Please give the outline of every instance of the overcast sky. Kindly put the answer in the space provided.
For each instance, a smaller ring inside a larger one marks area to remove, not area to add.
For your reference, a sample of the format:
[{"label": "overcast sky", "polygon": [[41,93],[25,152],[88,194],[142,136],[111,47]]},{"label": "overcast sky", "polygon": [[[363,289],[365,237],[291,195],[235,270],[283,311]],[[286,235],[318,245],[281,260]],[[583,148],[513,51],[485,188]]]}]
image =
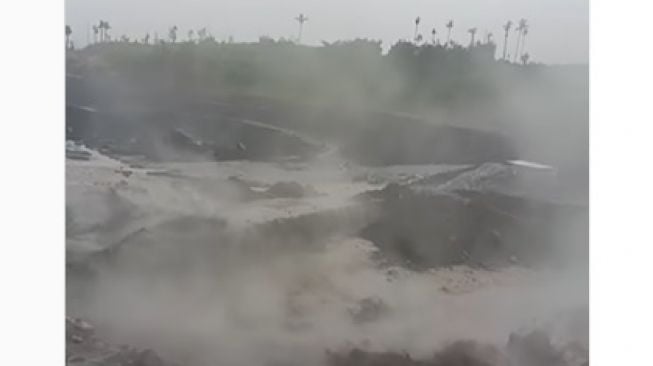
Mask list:
[{"label": "overcast sky", "polygon": [[[302,12],[310,19],[305,25],[303,43],[318,45],[321,40],[332,41],[340,39],[369,38],[382,40],[385,48],[398,40],[412,38],[415,16],[421,16],[421,31],[428,40],[433,27],[442,35],[446,34],[445,22],[449,19],[454,19],[452,38],[463,44],[469,42],[468,28],[476,27],[481,38],[489,30],[502,48],[502,26],[507,20],[527,19],[530,25],[525,47],[534,60],[548,63],[587,63],[589,55],[589,0],[91,0],[66,0],[66,22],[73,27],[73,38],[76,44],[83,45],[87,40],[87,28],[101,19],[109,21],[112,27],[111,34],[115,37],[125,34],[131,37],[142,37],[146,32],[157,33],[162,37],[166,35],[168,27],[174,24],[179,27],[179,37],[184,39],[189,28],[197,29],[206,26],[217,39],[226,39],[232,35],[236,41],[256,41],[261,34],[273,37],[296,37],[298,25],[293,18]],[[508,50],[514,49],[516,33],[512,32]]]}]

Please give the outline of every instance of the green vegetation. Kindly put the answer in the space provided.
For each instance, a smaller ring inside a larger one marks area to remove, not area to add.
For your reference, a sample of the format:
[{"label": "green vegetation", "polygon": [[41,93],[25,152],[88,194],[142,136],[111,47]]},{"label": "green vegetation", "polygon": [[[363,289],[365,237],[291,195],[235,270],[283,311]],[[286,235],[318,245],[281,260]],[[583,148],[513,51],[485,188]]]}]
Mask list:
[{"label": "green vegetation", "polygon": [[[70,55],[72,69],[76,60],[94,73],[115,72],[134,85],[155,85],[209,98],[226,94],[253,95],[307,103],[362,104],[376,108],[412,110],[421,106],[443,105],[461,100],[480,97],[492,97],[501,84],[502,75],[523,67],[495,60],[496,46],[492,41],[474,42],[467,48],[450,41],[447,45],[398,42],[384,54],[380,42],[362,39],[324,44],[320,47],[302,46],[289,41],[262,37],[258,43],[219,43],[198,33],[201,41],[177,41],[177,27],[172,27],[169,33],[170,42],[153,45],[132,42],[106,43],[94,45]],[[523,69],[537,69],[536,64]]]},{"label": "green vegetation", "polygon": [[[541,67],[529,63],[531,57],[524,50],[529,27],[525,18],[518,21],[514,55],[508,53],[511,20],[504,25],[503,53],[496,59],[497,47],[492,38],[492,33],[486,32],[483,41],[477,41],[477,27],[469,28],[469,45],[463,46],[450,38],[455,21],[448,20],[446,40],[442,43],[435,28],[431,30],[431,41],[426,41],[420,32],[421,17],[415,17],[413,42],[399,41],[384,54],[380,41],[361,39],[325,43],[320,47],[301,46],[303,26],[310,18],[300,13],[295,19],[298,25],[298,36],[292,40],[261,37],[258,43],[234,43],[231,38],[226,42],[219,42],[204,28],[187,30],[186,39],[180,39],[177,25],[170,26],[164,39],[155,32],[152,43],[148,32],[141,38],[122,35],[113,41],[108,31],[112,28],[108,21],[101,20],[93,27],[93,43],[82,50],[69,55],[69,71],[86,70],[96,76],[117,75],[136,90],[170,90],[182,97],[207,99],[227,95],[255,96],[303,104],[361,105],[370,108],[414,113],[444,106],[448,108],[480,100],[490,103],[508,88],[519,89]],[[66,27],[66,40],[69,50],[71,29]]]}]

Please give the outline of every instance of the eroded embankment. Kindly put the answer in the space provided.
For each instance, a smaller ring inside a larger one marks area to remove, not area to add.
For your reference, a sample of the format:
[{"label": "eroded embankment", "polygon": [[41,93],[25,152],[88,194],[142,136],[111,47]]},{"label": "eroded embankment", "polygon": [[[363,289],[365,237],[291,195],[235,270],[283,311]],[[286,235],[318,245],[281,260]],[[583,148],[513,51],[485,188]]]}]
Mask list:
[{"label": "eroded embankment", "polygon": [[[572,266],[583,263],[588,254],[588,207],[582,203],[560,200],[559,192],[551,188],[554,172],[537,172],[504,164],[489,164],[442,173],[405,185],[391,184],[380,190],[364,194],[361,199],[376,205],[381,216],[362,231],[361,236],[379,247],[387,259],[418,269],[425,269],[461,264],[491,267],[519,264],[534,267],[545,265],[561,265]],[[535,178],[540,186],[532,183]]]},{"label": "eroded embankment", "polygon": [[348,159],[359,163],[383,166],[393,164],[477,164],[489,161],[500,161],[517,158],[518,154],[510,140],[499,133],[446,125],[435,125],[419,118],[343,106],[310,106],[250,97],[233,97],[202,101],[192,101],[178,97],[148,94],[126,99],[118,90],[129,84],[129,80],[122,80],[117,76],[100,78],[90,75],[85,78],[68,80],[67,113],[67,138],[83,142],[89,146],[115,154],[135,154],[144,155],[153,160],[166,161],[256,160],[263,161],[290,157],[306,159],[325,151],[326,146],[337,146]]}]

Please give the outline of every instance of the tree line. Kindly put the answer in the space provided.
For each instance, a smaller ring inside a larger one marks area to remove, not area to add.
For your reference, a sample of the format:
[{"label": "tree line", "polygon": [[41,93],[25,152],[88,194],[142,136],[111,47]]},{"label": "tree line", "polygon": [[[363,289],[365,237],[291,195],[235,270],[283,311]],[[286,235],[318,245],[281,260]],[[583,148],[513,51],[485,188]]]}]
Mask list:
[{"label": "tree line", "polygon": [[[96,24],[91,26],[93,36],[92,41],[93,45],[112,42],[133,43],[147,45],[153,45],[170,43],[174,44],[181,40],[178,36],[179,29],[175,24],[167,30],[167,37],[160,37],[156,31],[153,36],[148,32],[141,38],[133,38],[123,35],[114,39],[109,32],[112,28],[108,21],[101,20]],[[526,49],[526,37],[529,31],[529,25],[526,19],[521,18],[516,24],[515,31],[516,35],[515,50],[511,57],[509,53],[509,44],[510,34],[514,24],[512,21],[507,21],[502,27],[504,33],[502,54],[500,59],[506,62],[528,64],[530,56]],[[460,46],[451,37],[454,26],[454,20],[448,20],[445,26],[447,30],[444,42],[440,37],[435,27],[430,30],[431,38],[428,42],[420,31],[421,17],[417,16],[414,21],[414,33],[412,43],[416,45],[429,45],[446,49],[453,49]],[[188,29],[184,43],[217,42],[214,36],[208,32],[207,27],[196,29]],[[491,44],[495,45],[492,32],[485,32],[484,41],[475,39],[479,28],[473,27],[466,30],[470,37],[467,48],[473,48]],[[298,34],[294,40],[279,39],[280,42],[288,42],[301,43],[304,24],[310,19],[302,13],[293,19],[298,23]],[[74,30],[66,24],[66,49],[75,49],[71,36]],[[233,41],[233,37],[229,37],[229,43]],[[270,37],[260,37],[269,41]],[[406,43],[402,41],[398,43]]]}]

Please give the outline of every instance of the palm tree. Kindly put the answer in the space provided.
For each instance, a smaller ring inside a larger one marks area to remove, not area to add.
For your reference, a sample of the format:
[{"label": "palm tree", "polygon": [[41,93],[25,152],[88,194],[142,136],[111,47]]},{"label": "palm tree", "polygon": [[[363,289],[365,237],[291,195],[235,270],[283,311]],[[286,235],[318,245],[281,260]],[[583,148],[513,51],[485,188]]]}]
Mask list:
[{"label": "palm tree", "polygon": [[105,35],[107,39],[107,41],[111,42],[111,37],[108,33],[108,32],[111,28],[111,27],[108,21],[105,21]]},{"label": "palm tree", "polygon": [[415,28],[413,40],[414,38],[415,42],[417,42],[418,32],[418,28],[421,21],[421,18],[418,16],[415,20]]},{"label": "palm tree", "polygon": [[521,53],[522,57],[524,55],[526,35],[528,34],[529,29],[528,25],[525,25],[523,30],[522,31],[522,36],[521,49]]},{"label": "palm tree", "polygon": [[100,43],[104,42],[104,38],[105,22],[101,20],[100,19],[98,26],[98,28],[100,32]]},{"label": "palm tree", "polygon": [[203,41],[206,37],[207,31],[205,27],[200,29],[197,32],[199,39],[199,41]]},{"label": "palm tree", "polygon": [[516,48],[514,56],[514,62],[517,62],[519,55],[520,44],[523,30],[527,27],[527,23],[525,19],[523,19],[523,18],[519,20],[518,25],[516,29],[516,31],[518,34]]},{"label": "palm tree", "polygon": [[70,37],[72,33],[72,28],[68,25],[66,25],[65,28],[66,44],[66,48],[70,48]]},{"label": "palm tree", "polygon": [[470,48],[474,46],[474,42],[476,31],[477,33],[477,28],[475,27],[473,28],[471,28],[467,31],[469,32],[471,36],[470,43]]},{"label": "palm tree", "polygon": [[301,39],[303,30],[303,24],[309,19],[302,13],[300,13],[298,17],[295,18],[295,19],[299,24],[299,28],[297,40],[297,43],[301,43]]},{"label": "palm tree", "polygon": [[486,43],[488,43],[488,44],[493,42],[493,33],[491,32],[487,32],[486,35]]},{"label": "palm tree", "polygon": [[516,62],[518,55],[521,38],[521,30],[518,26],[515,31],[517,32],[517,40],[515,52],[513,55],[513,62]]},{"label": "palm tree", "polygon": [[94,43],[97,43],[98,37],[99,27],[97,25],[93,25],[92,27],[93,33],[93,39]]},{"label": "palm tree", "polygon": [[450,38],[452,29],[454,25],[453,20],[449,20],[449,21],[446,25],[446,27],[448,28],[447,39],[447,43],[445,44],[449,45],[450,43]]},{"label": "palm tree", "polygon": [[178,27],[175,25],[174,25],[170,28],[169,33],[169,38],[171,41],[171,43],[175,43],[177,38],[177,33]]},{"label": "palm tree", "polygon": [[503,54],[502,59],[504,60],[506,59],[507,47],[508,42],[509,32],[512,26],[512,21],[509,20],[503,27],[504,31],[504,41]]},{"label": "palm tree", "polygon": [[106,40],[110,40],[110,36],[108,34],[109,29],[111,29],[111,27],[108,21],[104,21],[100,20],[98,27],[100,31],[100,42],[104,42]]}]

